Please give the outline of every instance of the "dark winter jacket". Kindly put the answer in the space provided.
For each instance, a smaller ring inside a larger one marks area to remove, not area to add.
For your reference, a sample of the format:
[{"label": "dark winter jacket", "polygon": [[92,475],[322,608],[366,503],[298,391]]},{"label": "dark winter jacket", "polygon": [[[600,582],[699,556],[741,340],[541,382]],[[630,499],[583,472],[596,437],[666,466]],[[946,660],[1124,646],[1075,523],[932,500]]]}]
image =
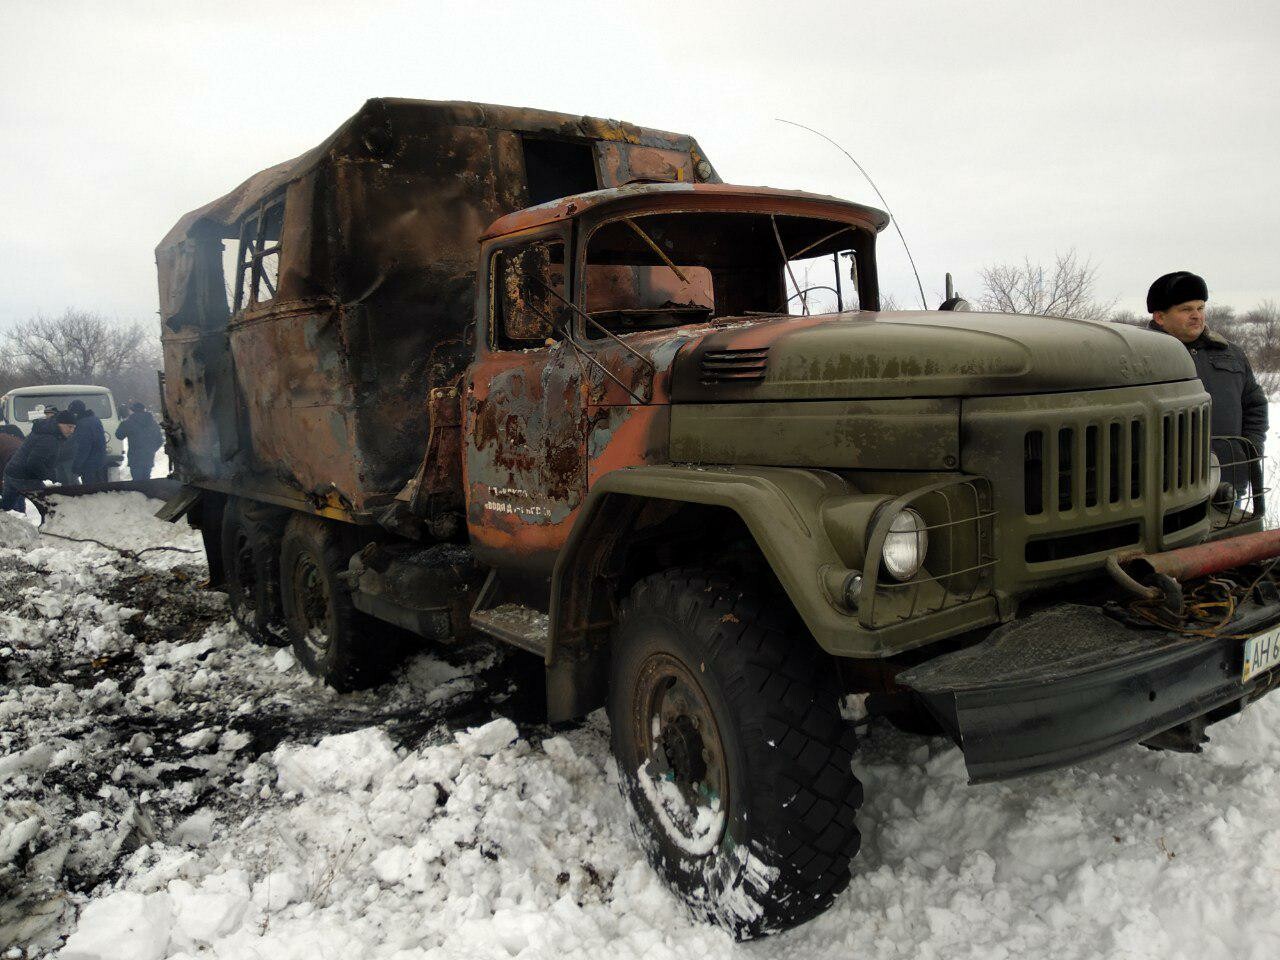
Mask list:
[{"label": "dark winter jacket", "polygon": [[0,476],[2,476],[4,471],[13,455],[21,448],[25,440],[13,436],[7,433],[0,433]]},{"label": "dark winter jacket", "polygon": [[163,432],[149,411],[142,411],[133,413],[119,424],[115,432],[116,438],[128,442],[128,454],[131,459],[141,456],[152,456],[163,444]]},{"label": "dark winter jacket", "polygon": [[19,481],[38,481],[54,479],[57,455],[65,440],[53,419],[41,419],[33,423],[30,434],[10,459],[5,469],[5,475]]},{"label": "dark winter jacket", "polygon": [[[1249,362],[1243,350],[1220,335],[1206,328],[1199,338],[1186,346],[1196,367],[1197,374],[1212,399],[1211,434],[1215,437],[1242,436],[1252,441],[1261,453],[1266,436],[1268,424],[1267,398],[1255,378]],[[1153,321],[1150,325],[1152,329],[1161,330]]]},{"label": "dark winter jacket", "polygon": [[72,466],[73,472],[83,478],[85,482],[91,482],[98,472],[106,468],[106,445],[105,432],[101,419],[90,410],[79,418],[71,441],[73,448],[73,457]]}]

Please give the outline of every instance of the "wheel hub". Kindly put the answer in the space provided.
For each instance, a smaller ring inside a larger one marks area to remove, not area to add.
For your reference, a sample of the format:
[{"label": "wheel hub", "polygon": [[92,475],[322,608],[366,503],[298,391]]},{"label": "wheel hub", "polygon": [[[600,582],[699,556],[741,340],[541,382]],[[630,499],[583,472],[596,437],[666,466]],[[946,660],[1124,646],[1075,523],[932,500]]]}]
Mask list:
[{"label": "wheel hub", "polygon": [[[635,692],[633,718],[636,743],[643,745],[639,764],[642,776],[647,775],[666,789],[658,794],[664,798],[665,813],[671,824],[690,840],[718,839],[723,830],[724,817],[714,815],[728,809],[729,782],[724,748],[709,700],[690,669],[678,659],[665,653],[651,657],[642,667]],[[716,822],[717,836],[708,839],[705,825]],[[667,804],[666,799],[671,799],[671,786],[678,795],[678,802]]]},{"label": "wheel hub", "polygon": [[706,750],[701,737],[690,716],[681,715],[662,728],[658,737],[659,745],[669,768],[678,783],[701,784],[707,779],[708,767],[703,755]]},{"label": "wheel hub", "polygon": [[330,645],[329,600],[327,587],[322,574],[311,557],[305,555],[298,558],[294,571],[295,595],[298,599],[303,629],[302,634],[304,642],[317,658],[323,658]]}]

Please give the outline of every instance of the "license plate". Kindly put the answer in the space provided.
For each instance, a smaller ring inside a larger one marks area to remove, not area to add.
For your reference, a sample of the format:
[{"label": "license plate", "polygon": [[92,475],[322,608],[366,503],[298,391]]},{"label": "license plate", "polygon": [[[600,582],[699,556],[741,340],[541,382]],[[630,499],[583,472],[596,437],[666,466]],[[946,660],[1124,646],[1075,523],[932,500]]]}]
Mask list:
[{"label": "license plate", "polygon": [[1245,640],[1242,674],[1242,683],[1280,664],[1280,627]]}]

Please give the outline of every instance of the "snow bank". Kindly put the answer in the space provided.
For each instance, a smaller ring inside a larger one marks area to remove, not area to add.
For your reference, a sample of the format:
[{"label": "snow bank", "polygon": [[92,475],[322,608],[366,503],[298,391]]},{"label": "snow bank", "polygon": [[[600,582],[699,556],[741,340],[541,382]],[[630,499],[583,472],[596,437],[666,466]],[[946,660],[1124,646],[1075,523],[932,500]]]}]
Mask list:
[{"label": "snow bank", "polygon": [[11,549],[24,550],[32,546],[38,541],[39,537],[37,529],[23,517],[11,512],[0,510],[0,549]]},{"label": "snow bank", "polygon": [[[1128,749],[1111,758],[1009,784],[970,787],[956,749],[877,729],[857,761],[869,795],[862,821],[866,841],[850,887],[830,912],[796,931],[737,947],[721,931],[692,923],[643,861],[626,825],[602,718],[536,746],[502,719],[398,756],[383,731],[370,729],[325,738],[315,745],[281,745],[271,756],[282,786],[303,787],[299,800],[262,808],[198,857],[162,851],[125,881],[125,890],[201,904],[202,925],[185,922],[173,907],[169,957],[198,944],[202,957],[310,958],[321,943],[334,953],[397,958],[596,958],[603,955],[688,958],[1031,957],[1071,960],[1271,957],[1280,938],[1280,918],[1270,908],[1280,855],[1280,750],[1268,733],[1280,720],[1280,703],[1264,702],[1213,729],[1214,741],[1201,757]],[[337,768],[367,754],[374,758],[349,776]]]},{"label": "snow bank", "polygon": [[[827,914],[795,931],[741,947],[717,929],[692,923],[643,859],[618,792],[603,717],[557,735],[492,715],[507,685],[488,691],[479,675],[493,653],[457,660],[421,656],[392,685],[365,694],[337,696],[272,651],[250,646],[228,620],[222,598],[197,589],[203,570],[128,560],[112,553],[46,539],[28,549],[0,552],[0,942],[54,947],[73,930],[59,956],[74,960],[365,957],[387,960],[639,958],[654,960],[918,958],[1271,960],[1280,941],[1280,914],[1274,910],[1280,851],[1280,694],[1213,728],[1204,753],[1193,757],[1129,747],[1101,760],[1005,784],[969,787],[959,752],[941,740],[915,740],[874,722],[854,761],[868,798],[860,819],[864,842],[851,883]],[[149,536],[144,503],[60,521],[97,537]],[[66,873],[88,879],[79,893],[58,879]],[[442,708],[463,695],[459,714]]]},{"label": "snow bank", "polygon": [[[203,558],[202,542],[198,532],[184,522],[173,524],[157,519],[154,514],[161,504],[138,492],[118,492],[75,497],[51,497],[52,509],[40,532],[75,538],[93,538],[115,547],[134,551],[160,547],[174,547],[189,552],[157,551],[147,555],[151,562],[170,566],[180,563],[200,562]],[[76,544],[47,537],[45,541],[83,553],[101,552],[103,548],[89,544]]]},{"label": "snow bank", "polygon": [[398,761],[388,735],[379,729],[371,728],[343,735],[327,737],[314,747],[279,747],[273,757],[278,772],[277,785],[283,791],[297,791],[309,797],[335,791],[348,792],[366,789],[392,769]]},{"label": "snow bank", "polygon": [[[227,616],[225,596],[199,589],[207,574],[202,555],[149,553],[136,560],[114,550],[47,537],[25,550],[0,548],[0,956],[12,944],[25,945],[35,957],[80,926],[70,954],[143,955],[197,950],[191,944],[239,928],[251,909],[235,907],[237,897],[272,911],[301,901],[312,880],[252,866],[252,876],[230,889],[216,887],[226,870],[207,880],[204,850],[221,851],[248,811],[282,804],[270,752],[288,736],[316,739],[334,728],[387,739],[373,724],[405,725],[418,736],[431,725],[431,709],[443,711],[483,688],[475,674],[493,661],[493,648],[482,644],[433,666],[417,657],[404,678],[375,692],[341,697],[299,670],[288,652],[251,645]],[[62,529],[127,546],[192,543],[185,524],[152,526],[156,502],[126,494],[105,494],[98,514],[62,512]],[[112,883],[146,874],[147,887],[122,891],[162,899],[117,898]],[[366,783],[386,770],[362,748]],[[225,908],[210,928],[192,926],[216,902]],[[173,913],[167,937],[149,932],[165,926],[164,903]],[[111,909],[86,909],[110,899]]]},{"label": "snow bank", "polygon": [[168,954],[174,920],[172,905],[168,897],[160,894],[146,895],[121,891],[89,904],[82,914],[76,931],[59,954],[60,960],[163,960]]}]

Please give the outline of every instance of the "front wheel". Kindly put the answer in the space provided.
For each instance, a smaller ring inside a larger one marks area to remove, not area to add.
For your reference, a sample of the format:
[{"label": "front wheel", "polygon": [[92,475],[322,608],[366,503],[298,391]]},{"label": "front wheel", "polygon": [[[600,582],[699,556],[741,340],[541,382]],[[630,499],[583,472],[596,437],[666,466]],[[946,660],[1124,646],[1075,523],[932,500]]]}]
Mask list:
[{"label": "front wheel", "polygon": [[721,574],[678,569],[649,577],[637,583],[622,607],[613,637],[609,703],[613,750],[620,767],[620,783],[650,861],[683,898],[697,917],[719,923],[741,940],[792,927],[822,912],[849,882],[849,864],[861,843],[855,820],[863,791],[851,768],[856,734],[838,713],[839,691],[832,668],[781,599],[768,594],[751,597]]}]

